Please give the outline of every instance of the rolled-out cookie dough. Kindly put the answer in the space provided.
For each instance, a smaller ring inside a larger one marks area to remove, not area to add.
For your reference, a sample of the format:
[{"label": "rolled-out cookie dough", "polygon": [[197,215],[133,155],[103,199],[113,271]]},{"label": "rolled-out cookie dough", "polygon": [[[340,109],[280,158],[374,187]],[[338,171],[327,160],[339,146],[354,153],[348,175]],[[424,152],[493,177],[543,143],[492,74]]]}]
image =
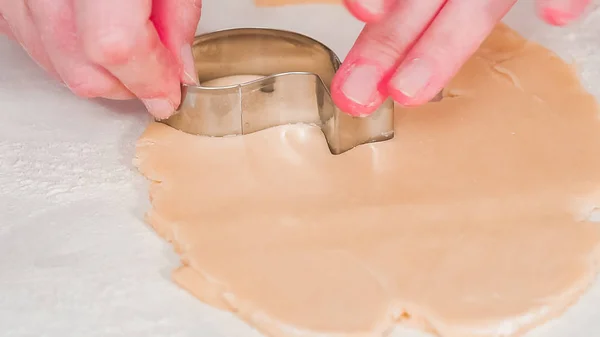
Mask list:
[{"label": "rolled-out cookie dough", "polygon": [[150,125],[137,144],[137,166],[151,182],[152,207],[146,220],[181,254],[182,265],[173,274],[175,282],[206,303],[233,312],[265,334],[273,337],[306,336],[379,336],[395,324],[408,325],[446,337],[514,336],[562,313],[591,284],[599,258],[600,226],[585,219],[600,200],[600,126],[596,101],[581,86],[570,66],[546,49],[523,38],[501,24],[448,86],[443,101],[412,109],[397,109],[395,138],[390,141],[361,146],[338,156],[331,156],[319,127],[307,125],[285,125],[245,136],[216,138],[188,135],[156,122]]}]

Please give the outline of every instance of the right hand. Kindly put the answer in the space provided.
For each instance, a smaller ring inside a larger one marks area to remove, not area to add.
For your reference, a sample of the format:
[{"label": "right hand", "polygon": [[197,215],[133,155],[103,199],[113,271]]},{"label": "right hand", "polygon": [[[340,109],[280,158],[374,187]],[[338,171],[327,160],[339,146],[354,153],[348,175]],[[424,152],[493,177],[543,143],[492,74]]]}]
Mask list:
[{"label": "right hand", "polygon": [[[517,0],[344,0],[347,7],[356,17],[367,23],[333,80],[331,88],[334,101],[343,110],[353,115],[363,116],[373,113],[384,100],[390,97],[403,106],[417,106],[428,102],[445,87]],[[554,25],[565,25],[583,14],[592,0],[535,0],[539,15],[547,22]]]},{"label": "right hand", "polygon": [[195,34],[201,11],[201,0],[0,0],[0,32],[18,41],[38,64],[61,81],[79,97],[100,97],[117,100],[135,98],[141,99],[151,114],[158,118],[165,118],[171,115],[180,103],[181,97],[180,83],[194,84],[196,78],[190,45]]}]

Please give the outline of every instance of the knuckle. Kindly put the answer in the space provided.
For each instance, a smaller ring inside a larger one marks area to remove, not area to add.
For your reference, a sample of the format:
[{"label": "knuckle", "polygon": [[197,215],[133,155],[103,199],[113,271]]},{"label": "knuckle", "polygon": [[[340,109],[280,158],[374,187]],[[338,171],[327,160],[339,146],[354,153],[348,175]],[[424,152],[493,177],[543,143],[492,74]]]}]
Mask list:
[{"label": "knuckle", "polygon": [[395,61],[402,55],[403,55],[408,47],[413,41],[411,34],[407,34],[401,31],[397,28],[395,23],[385,21],[371,26],[368,26],[359,38],[360,41],[363,46],[363,52],[379,59],[383,58]]},{"label": "knuckle", "polygon": [[372,39],[371,45],[369,52],[377,56],[377,58],[382,59],[396,60],[400,56],[404,53],[404,43],[398,39],[392,34],[387,34],[373,34]]},{"label": "knuckle", "polygon": [[135,51],[135,37],[125,31],[115,30],[113,31],[100,33],[93,37],[85,40],[84,46],[87,56],[95,63],[103,65],[118,65],[126,63],[131,59]]}]

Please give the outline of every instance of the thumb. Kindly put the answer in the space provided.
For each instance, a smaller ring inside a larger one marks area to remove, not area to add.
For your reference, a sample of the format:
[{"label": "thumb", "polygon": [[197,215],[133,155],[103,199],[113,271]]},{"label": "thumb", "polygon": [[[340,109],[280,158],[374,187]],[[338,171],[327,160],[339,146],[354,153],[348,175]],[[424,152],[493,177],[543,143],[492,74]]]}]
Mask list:
[{"label": "thumb", "polygon": [[162,42],[173,55],[180,65],[180,78],[183,83],[190,84],[196,84],[197,80],[191,48],[191,43],[194,37],[200,17],[202,0],[154,0],[152,9],[151,20],[154,24]]},{"label": "thumb", "polygon": [[557,26],[562,26],[566,25],[580,17],[585,11],[590,4],[592,0],[537,0],[537,11],[541,18],[548,23]]}]

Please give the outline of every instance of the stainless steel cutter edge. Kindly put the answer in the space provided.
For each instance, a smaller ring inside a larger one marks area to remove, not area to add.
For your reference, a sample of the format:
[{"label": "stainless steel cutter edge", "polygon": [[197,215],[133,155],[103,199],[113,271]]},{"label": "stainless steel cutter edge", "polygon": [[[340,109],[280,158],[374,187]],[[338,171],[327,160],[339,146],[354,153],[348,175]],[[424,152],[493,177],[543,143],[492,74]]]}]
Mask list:
[{"label": "stainless steel cutter edge", "polygon": [[[367,117],[353,117],[341,111],[333,102],[330,92],[331,81],[341,62],[333,51],[321,43],[309,37],[289,31],[261,28],[243,28],[219,31],[197,36],[192,46],[196,70],[201,86],[182,85],[182,102],[174,115],[161,122],[187,133],[208,136],[244,135],[279,125],[295,123],[310,123],[320,125],[332,154],[340,154],[362,144],[392,139],[394,135],[394,103],[389,99],[376,112]],[[213,86],[201,85],[209,81],[233,75],[265,76],[239,84]],[[305,99],[293,94],[300,88],[314,93],[314,99]]]}]

